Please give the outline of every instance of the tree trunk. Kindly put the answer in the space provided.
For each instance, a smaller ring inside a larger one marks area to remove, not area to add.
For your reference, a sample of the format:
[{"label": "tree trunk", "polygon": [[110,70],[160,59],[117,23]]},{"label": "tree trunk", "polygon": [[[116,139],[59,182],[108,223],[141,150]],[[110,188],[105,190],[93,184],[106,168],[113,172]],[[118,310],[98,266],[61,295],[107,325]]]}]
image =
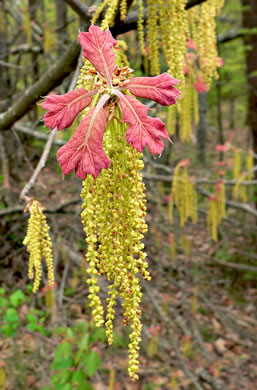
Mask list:
[{"label": "tree trunk", "polygon": [[9,104],[10,92],[10,84],[9,69],[7,65],[8,63],[8,44],[7,27],[5,11],[5,5],[4,0],[0,0],[0,15],[1,19],[0,30],[0,59],[3,63],[0,63],[0,112],[4,111],[8,108]]},{"label": "tree trunk", "polygon": [[59,57],[63,52],[68,42],[67,21],[67,7],[66,3],[62,0],[55,0],[56,8],[56,15],[57,35],[57,56]]},{"label": "tree trunk", "polygon": [[[257,154],[257,73],[256,75],[257,67],[257,39],[256,34],[243,34],[245,45],[248,49],[246,51],[247,80],[248,82],[248,123],[251,131],[253,143],[253,149],[255,154]],[[257,24],[257,0],[242,0],[242,5],[244,6],[243,13],[243,28],[248,29],[256,28]],[[257,180],[257,172],[255,172],[255,176]],[[255,159],[255,164],[257,164],[257,159]]]}]

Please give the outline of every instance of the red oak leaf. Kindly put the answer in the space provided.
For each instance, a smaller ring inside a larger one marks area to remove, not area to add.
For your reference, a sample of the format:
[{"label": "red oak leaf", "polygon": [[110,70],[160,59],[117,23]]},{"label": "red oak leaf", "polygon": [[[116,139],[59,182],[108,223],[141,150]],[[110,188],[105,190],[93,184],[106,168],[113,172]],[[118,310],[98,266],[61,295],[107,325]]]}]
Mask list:
[{"label": "red oak leaf", "polygon": [[109,164],[109,160],[104,151],[102,143],[105,128],[106,114],[104,108],[98,106],[91,109],[84,119],[80,123],[76,131],[70,140],[62,147],[58,150],[57,159],[61,166],[64,175],[70,173],[74,168],[75,170],[76,176],[84,180],[87,174],[92,174],[95,179],[97,177],[103,168],[108,168]]},{"label": "red oak leaf", "polygon": [[72,123],[79,112],[80,112],[91,103],[92,97],[97,91],[92,91],[88,92],[86,89],[81,88],[74,91],[69,92],[63,95],[58,95],[52,94],[47,96],[45,101],[41,104],[44,109],[49,110],[44,116],[45,126],[49,126],[53,130],[56,126],[60,130],[69,127]]},{"label": "red oak leaf", "polygon": [[104,32],[97,26],[91,25],[88,32],[83,32],[79,33],[78,39],[83,49],[83,56],[88,59],[100,74],[101,76],[106,78],[109,85],[111,85],[111,77],[114,71],[115,67],[115,57],[114,53],[111,49],[118,43],[112,36],[108,28]]},{"label": "red oak leaf", "polygon": [[120,102],[119,102],[123,116],[123,121],[129,123],[129,127],[127,131],[126,136],[127,142],[133,144],[131,145],[141,153],[147,144],[150,151],[153,155],[157,154],[161,154],[164,146],[161,137],[167,139],[168,139],[168,134],[166,130],[165,125],[159,118],[154,118],[147,116],[148,107],[144,105],[135,98],[131,96],[124,95],[118,91],[113,92],[120,98]]},{"label": "red oak leaf", "polygon": [[139,97],[145,98],[153,100],[162,105],[170,105],[175,104],[178,97],[180,93],[178,89],[174,87],[180,81],[170,76],[168,73],[162,73],[161,75],[153,77],[134,77],[130,79],[126,85],[126,89],[127,87],[131,93]]}]

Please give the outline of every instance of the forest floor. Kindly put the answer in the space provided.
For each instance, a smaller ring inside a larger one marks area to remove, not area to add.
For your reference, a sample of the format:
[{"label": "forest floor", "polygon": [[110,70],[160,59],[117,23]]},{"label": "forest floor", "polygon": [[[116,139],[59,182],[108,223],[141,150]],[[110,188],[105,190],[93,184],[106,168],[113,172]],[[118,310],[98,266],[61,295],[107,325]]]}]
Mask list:
[{"label": "forest floor", "polygon": [[[232,209],[228,210],[228,217],[219,228],[219,241],[214,243],[206,233],[206,210],[204,198],[199,199],[199,218],[196,224],[189,222],[181,229],[176,212],[174,226],[169,223],[167,197],[170,185],[147,182],[148,209],[147,220],[149,228],[145,241],[152,281],[143,283],[142,318],[143,327],[140,357],[139,381],[132,383],[126,372],[127,360],[128,329],[123,327],[121,306],[118,302],[116,313],[114,346],[108,346],[102,330],[96,331],[91,325],[84,274],[80,264],[86,249],[80,217],[79,181],[72,177],[63,181],[59,171],[46,168],[41,174],[33,195],[40,198],[43,205],[54,212],[47,214],[54,241],[54,253],[57,278],[57,287],[53,292],[44,288],[33,296],[27,276],[27,254],[22,243],[26,229],[27,214],[12,214],[1,218],[0,225],[1,248],[0,253],[1,270],[0,279],[0,389],[15,390],[48,388],[57,390],[90,389],[89,381],[95,390],[187,390],[191,389],[210,390],[256,390],[257,378],[257,314],[256,310],[257,288],[256,226],[253,217]],[[59,372],[62,377],[83,369],[80,363],[89,350],[97,352],[101,362],[96,359],[87,369],[92,377],[84,387],[68,387],[57,378]],[[198,163],[192,166],[192,173],[200,177],[209,177],[209,168],[214,165],[215,142],[211,139],[208,154],[212,159],[207,168]],[[69,343],[73,355],[81,351],[77,361],[68,365],[57,347]],[[172,160],[194,157],[194,153],[179,143]],[[29,169],[22,171],[18,184],[12,183],[13,193],[18,196],[22,186],[30,176]],[[174,234],[176,245],[176,256],[170,240],[170,233]],[[54,151],[48,165],[55,166]],[[55,377],[56,383],[48,387],[51,376]],[[103,290],[108,287],[102,280]],[[85,342],[85,334],[89,335]]]}]

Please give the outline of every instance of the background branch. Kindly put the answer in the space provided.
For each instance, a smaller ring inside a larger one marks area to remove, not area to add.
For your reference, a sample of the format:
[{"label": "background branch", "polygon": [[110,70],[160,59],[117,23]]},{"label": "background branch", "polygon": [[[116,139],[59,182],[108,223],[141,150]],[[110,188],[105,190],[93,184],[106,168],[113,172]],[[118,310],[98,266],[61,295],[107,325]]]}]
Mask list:
[{"label": "background branch", "polygon": [[29,87],[20,97],[14,105],[9,108],[6,112],[0,114],[0,129],[4,130],[8,130],[14,123],[26,114],[41,97],[45,95],[61,83],[63,79],[71,73],[74,69],[76,65],[80,51],[80,47],[79,42],[75,41],[70,44],[62,57],[53,65],[50,68],[44,75],[40,77],[38,81]]}]

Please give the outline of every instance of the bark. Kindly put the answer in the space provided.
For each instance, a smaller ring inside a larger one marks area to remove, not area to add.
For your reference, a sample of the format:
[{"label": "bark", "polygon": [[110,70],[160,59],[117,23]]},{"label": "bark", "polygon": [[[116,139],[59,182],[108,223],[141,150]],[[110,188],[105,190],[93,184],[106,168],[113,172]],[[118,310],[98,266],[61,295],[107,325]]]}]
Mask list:
[{"label": "bark", "polygon": [[207,120],[206,116],[207,112],[207,94],[208,93],[204,92],[198,95],[199,113],[199,122],[197,128],[197,156],[200,162],[205,163],[205,150],[206,142],[207,124]]},{"label": "bark", "polygon": [[67,20],[67,7],[66,3],[62,0],[55,0],[56,10],[56,15],[57,35],[57,56],[59,57],[62,53],[68,42]]},{"label": "bark", "polygon": [[[38,80],[39,76],[39,64],[38,53],[32,51],[31,54],[32,74],[31,74],[33,82],[34,83]],[[36,20],[36,14],[38,2],[38,0],[29,0],[29,10],[30,16],[31,30],[32,28],[32,23],[37,21]],[[36,105],[31,112],[32,117],[30,118],[35,121],[37,118],[37,110]],[[35,37],[35,34],[32,34],[32,45],[38,44],[37,43],[37,41]]]},{"label": "bark", "polygon": [[2,22],[0,26],[0,60],[2,61],[0,64],[0,112],[5,110],[8,106],[8,101],[10,97],[10,85],[9,68],[5,65],[8,64],[8,41],[7,30],[5,10],[5,4],[4,0],[0,0],[0,14]]},{"label": "bark", "polygon": [[80,44],[76,41],[70,44],[61,58],[53,65],[50,68],[36,83],[28,88],[25,92],[9,110],[1,114],[0,115],[0,129],[7,130],[18,120],[28,112],[39,99],[43,96],[47,95],[50,91],[61,83],[63,79],[71,73],[74,69],[76,65],[78,57],[80,53]]},{"label": "bark", "polygon": [[[257,68],[257,39],[256,34],[250,33],[249,34],[245,33],[243,38],[245,44],[248,49],[246,51],[247,80],[248,82],[248,123],[252,134],[253,144],[253,149],[256,155],[257,153],[257,76],[256,72]],[[242,0],[242,5],[244,6],[243,13],[243,28],[248,29],[256,28],[257,24],[257,0]],[[255,173],[255,177],[257,178],[257,173]],[[255,162],[257,165],[257,158]]]},{"label": "bark", "polygon": [[[36,81],[39,77],[39,68],[38,57],[38,53],[32,51],[31,53],[32,73],[32,78],[33,82],[37,82]],[[34,22],[36,22],[36,13],[38,2],[37,0],[29,0],[29,6],[30,20],[31,24]],[[34,47],[37,43],[37,41],[34,34],[32,34],[32,44]]]}]

